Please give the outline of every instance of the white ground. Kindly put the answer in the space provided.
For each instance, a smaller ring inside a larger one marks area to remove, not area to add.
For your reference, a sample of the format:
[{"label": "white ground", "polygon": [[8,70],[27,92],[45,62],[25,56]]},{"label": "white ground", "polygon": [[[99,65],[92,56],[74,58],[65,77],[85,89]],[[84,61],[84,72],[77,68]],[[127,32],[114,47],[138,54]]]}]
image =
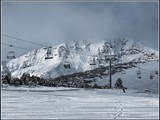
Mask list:
[{"label": "white ground", "polygon": [[130,119],[132,118],[139,119],[143,118],[144,119],[159,119],[159,101],[158,94],[152,93],[145,93],[142,91],[128,89],[124,94],[122,90],[110,89],[112,90],[104,89],[99,90],[95,89],[93,90],[81,89],[65,88],[61,87],[57,88],[51,87],[44,87],[28,88],[23,86],[21,87],[11,87],[11,86],[6,89],[2,89],[1,94],[1,110],[2,118],[8,118],[23,119],[21,118],[30,119],[50,119],[48,118],[55,119],[95,119],[122,119],[126,118]]}]

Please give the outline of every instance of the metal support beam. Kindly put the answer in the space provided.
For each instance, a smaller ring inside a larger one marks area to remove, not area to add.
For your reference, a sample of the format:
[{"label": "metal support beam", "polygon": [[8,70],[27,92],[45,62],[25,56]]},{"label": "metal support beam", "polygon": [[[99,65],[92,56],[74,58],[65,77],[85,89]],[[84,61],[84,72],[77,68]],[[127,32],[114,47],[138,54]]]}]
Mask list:
[{"label": "metal support beam", "polygon": [[111,58],[109,61],[109,84],[110,86],[108,87],[112,88],[112,82],[111,73],[112,75],[111,70]]},{"label": "metal support beam", "polygon": [[115,53],[114,55],[109,54],[111,55],[105,55],[105,57],[109,59],[109,87],[111,90],[112,86],[112,70],[111,67],[112,69],[111,63],[114,58],[115,60],[115,55],[116,57]]}]

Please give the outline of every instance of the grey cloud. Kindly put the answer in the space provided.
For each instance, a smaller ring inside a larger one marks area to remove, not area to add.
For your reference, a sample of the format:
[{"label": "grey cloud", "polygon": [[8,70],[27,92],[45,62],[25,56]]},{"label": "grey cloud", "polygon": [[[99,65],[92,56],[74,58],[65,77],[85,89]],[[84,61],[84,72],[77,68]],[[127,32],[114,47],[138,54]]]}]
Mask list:
[{"label": "grey cloud", "polygon": [[[96,39],[100,39],[107,38],[115,36],[120,37],[130,37],[143,43],[153,48],[158,49],[157,43],[158,41],[158,6],[156,2],[109,2],[26,2],[7,2],[2,4],[2,33],[6,34],[29,40],[43,44],[48,45],[57,45],[61,43],[73,40],[78,40]],[[3,37],[3,41],[21,46],[24,46],[32,49],[40,47],[29,44],[27,44],[6,38]],[[3,60],[8,49],[3,45]],[[19,55],[24,53],[26,51],[21,51],[15,50]]]}]

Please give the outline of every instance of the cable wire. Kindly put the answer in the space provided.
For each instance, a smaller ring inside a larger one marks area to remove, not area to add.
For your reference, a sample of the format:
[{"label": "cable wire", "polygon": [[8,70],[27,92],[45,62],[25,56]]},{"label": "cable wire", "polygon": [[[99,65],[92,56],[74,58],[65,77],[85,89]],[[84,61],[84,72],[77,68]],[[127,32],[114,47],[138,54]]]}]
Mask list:
[{"label": "cable wire", "polygon": [[[12,45],[12,47],[13,47],[26,50],[30,50],[32,49],[24,48],[17,46]],[[2,43],[3,45],[10,46],[10,44]]]},{"label": "cable wire", "polygon": [[44,45],[37,43],[26,40],[19,38],[8,35],[4,34],[1,34],[6,37],[7,37],[21,41],[26,42],[33,44],[38,45],[43,47],[47,45]]},{"label": "cable wire", "polygon": [[144,70],[149,72],[153,72],[153,71],[145,69],[138,67],[142,70]]}]

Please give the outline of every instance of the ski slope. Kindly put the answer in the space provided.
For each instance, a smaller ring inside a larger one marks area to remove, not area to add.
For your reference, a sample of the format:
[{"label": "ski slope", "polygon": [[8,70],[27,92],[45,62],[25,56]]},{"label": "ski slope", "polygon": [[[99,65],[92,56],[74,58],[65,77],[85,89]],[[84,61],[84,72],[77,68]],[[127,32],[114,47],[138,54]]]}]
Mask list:
[{"label": "ski slope", "polygon": [[59,87],[61,88],[51,87],[43,87],[39,86],[35,88],[28,88],[24,86],[18,87],[9,86],[1,91],[2,95],[1,102],[2,102],[1,111],[2,119],[60,119],[134,119],[159,119],[159,103],[158,94],[152,93],[147,93],[141,92],[137,90],[128,89],[124,94],[122,90],[112,89],[87,89],[67,88]]},{"label": "ski slope", "polygon": [[[116,89],[84,89],[76,88],[50,87],[46,87],[38,86],[34,88],[29,88],[25,86],[16,87],[10,86],[2,88],[1,101],[1,109],[2,119],[8,118],[9,119],[54,119],[133,119],[159,119],[159,103],[158,92],[159,74],[155,75],[153,79],[149,79],[151,71],[157,71],[159,66],[158,61],[148,61],[151,60],[158,60],[159,55],[158,51],[149,48],[142,45],[135,44],[132,40],[126,40],[122,43],[124,43],[123,48],[119,42],[120,46],[116,52],[122,53],[120,60],[120,62],[128,62],[133,60],[137,62],[138,60],[145,61],[145,63],[137,64],[137,67],[130,68],[125,70],[126,74],[116,73],[112,76],[112,87],[118,78],[122,78],[124,86],[128,88],[124,94],[122,90]],[[98,67],[98,64],[92,68],[89,64],[90,60],[92,59],[92,55],[98,55],[98,48],[102,49],[104,45],[104,42],[97,44],[88,44],[77,45],[77,43],[62,44],[58,46],[52,47],[52,53],[54,58],[50,60],[44,60],[47,48],[42,48],[38,50],[34,50],[18,58],[11,61],[7,64],[8,69],[10,70],[13,77],[18,77],[20,78],[23,73],[27,73],[41,77],[47,78],[51,77],[53,78],[64,75],[72,74],[72,73],[90,70]],[[102,77],[92,78],[90,79],[95,79],[98,85],[103,85],[108,84],[109,80],[109,76],[100,76]],[[138,79],[136,74],[138,66],[139,67],[145,70],[141,70],[142,78]],[[63,64],[67,61],[71,63],[71,69],[69,70],[64,69]],[[68,59],[65,59],[67,49],[70,53]],[[114,51],[109,47],[109,51],[112,52]],[[119,49],[123,49],[120,52]]]},{"label": "ski slope", "polygon": [[[150,71],[154,71],[158,70],[158,61],[155,61],[142,64],[138,64],[138,66],[146,70],[141,70],[142,78],[138,79],[136,75],[137,67],[130,68],[125,70],[126,74],[117,73],[112,76],[112,87],[119,76],[123,81],[123,85],[128,88],[124,94],[122,90],[116,89],[86,89],[74,88],[52,87],[46,87],[38,86],[34,88],[30,88],[26,86],[15,87],[13,86],[9,86],[5,88],[2,88],[1,101],[1,105],[2,105],[1,109],[2,119],[6,118],[11,119],[15,118],[16,119],[50,119],[48,118],[55,119],[158,119],[159,117],[159,96],[158,98],[159,93],[158,91],[159,75],[154,75],[154,79],[149,79]],[[109,81],[108,76],[103,76],[102,79],[98,78],[93,78],[97,80],[97,84],[105,84]]]}]

